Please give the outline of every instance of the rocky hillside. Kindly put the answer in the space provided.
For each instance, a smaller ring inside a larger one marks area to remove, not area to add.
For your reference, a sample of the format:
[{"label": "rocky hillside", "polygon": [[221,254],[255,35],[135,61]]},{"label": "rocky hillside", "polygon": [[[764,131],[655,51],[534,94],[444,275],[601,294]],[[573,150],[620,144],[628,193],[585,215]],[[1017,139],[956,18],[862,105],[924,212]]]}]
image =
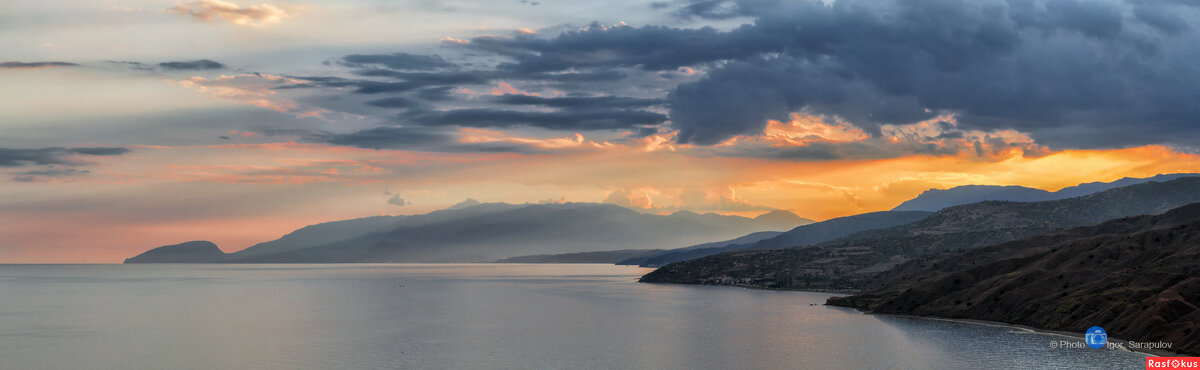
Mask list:
[{"label": "rocky hillside", "polygon": [[914,223],[886,229],[866,231],[810,247],[760,251],[748,250],[720,254],[665,266],[643,277],[641,281],[698,284],[720,284],[782,289],[858,289],[870,277],[911,259],[943,252],[969,249],[1016,240],[1049,231],[1096,224],[1105,220],[1129,216],[1161,213],[1180,206],[1200,201],[1200,178],[1188,177],[1165,182],[1152,182],[1114,189],[1082,197],[1042,202],[985,202],[948,208]]},{"label": "rocky hillside", "polygon": [[962,252],[954,252],[910,262],[870,280],[868,292],[852,296],[830,298],[829,304],[885,313],[921,315],[1006,322],[1049,329],[1081,332],[1091,326],[1103,326],[1113,337],[1136,341],[1166,341],[1174,344],[1174,350],[1200,354],[1200,204],[1193,204],[1156,216],[1142,216],[1114,220],[1095,226],[1049,233],[1026,239]]}]

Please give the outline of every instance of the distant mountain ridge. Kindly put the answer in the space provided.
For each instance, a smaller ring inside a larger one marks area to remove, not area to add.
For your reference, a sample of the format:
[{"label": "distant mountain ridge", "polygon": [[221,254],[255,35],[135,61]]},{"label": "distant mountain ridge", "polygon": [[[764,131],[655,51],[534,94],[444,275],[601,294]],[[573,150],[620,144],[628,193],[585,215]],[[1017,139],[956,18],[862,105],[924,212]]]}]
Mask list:
[{"label": "distant mountain ridge", "polygon": [[1184,177],[1198,177],[1200,174],[1190,173],[1181,174],[1163,174],[1145,178],[1123,178],[1109,183],[1099,182],[1086,183],[1061,189],[1054,192],[1020,186],[966,185],[947,189],[931,189],[924,192],[917,197],[904,202],[892,209],[892,211],[924,211],[935,212],[948,207],[985,201],[1008,201],[1029,202],[1065,199],[1087,195],[1106,190],[1131,185],[1153,181],[1158,182],[1168,181]]},{"label": "distant mountain ridge", "polygon": [[[222,257],[219,262],[240,263],[415,262],[490,262],[503,258],[531,254],[587,252],[598,249],[646,249],[650,247],[687,245],[710,240],[723,239],[758,231],[788,229],[811,221],[785,211],[777,211],[755,218],[686,212],[664,215],[645,214],[615,205],[594,203],[536,204],[477,203],[465,202],[452,208],[414,216],[383,216],[331,222],[304,227],[276,240],[262,243]],[[149,261],[135,257],[129,263]],[[161,253],[156,249],[143,254]]]},{"label": "distant mountain ridge", "polygon": [[654,253],[616,261],[616,265],[635,265],[643,267],[656,267],[677,261],[697,258],[717,253],[732,248],[746,248],[752,246],[756,242],[780,235],[783,232],[769,231],[754,233],[728,240],[700,244],[687,247],[661,251]]},{"label": "distant mountain ridge", "polygon": [[792,289],[835,289],[858,288],[867,277],[889,269],[908,260],[941,252],[980,247],[1024,238],[1048,231],[1095,224],[1106,220],[1129,216],[1160,213],[1189,203],[1200,202],[1200,177],[1187,177],[1165,182],[1150,182],[1113,189],[1081,197],[1041,202],[1011,202],[991,201],[947,208],[917,222],[896,227],[861,232],[809,247],[729,252],[665,266],[643,277],[642,281],[700,284],[739,285],[754,287]]},{"label": "distant mountain ridge", "polygon": [[1123,218],[1092,226],[1048,233],[1012,242],[960,252],[946,253],[906,263],[870,279],[866,285],[875,288],[852,296],[830,298],[828,304],[862,309],[882,313],[925,315],[1006,322],[1050,329],[1080,332],[1091,326],[1103,326],[1111,336],[1134,341],[1166,341],[1173,344],[1171,350],[1195,354],[1200,352],[1200,276],[1195,275],[1200,266],[1200,203],[1193,203],[1160,215]]},{"label": "distant mountain ridge", "polygon": [[590,252],[581,252],[557,254],[548,254],[512,257],[501,259],[494,262],[499,263],[586,263],[609,264],[622,260],[655,254],[664,250],[658,249],[638,250],[633,250],[598,251]]},{"label": "distant mountain ridge", "polygon": [[677,262],[685,261],[730,251],[754,249],[770,249],[808,245],[832,240],[862,231],[892,227],[919,221],[932,214],[931,212],[909,211],[883,211],[836,218],[797,227],[785,232],[772,235],[765,233],[758,233],[727,241],[703,244],[685,248],[670,250],[657,254],[618,262],[618,264],[638,265],[645,267],[658,267]]}]

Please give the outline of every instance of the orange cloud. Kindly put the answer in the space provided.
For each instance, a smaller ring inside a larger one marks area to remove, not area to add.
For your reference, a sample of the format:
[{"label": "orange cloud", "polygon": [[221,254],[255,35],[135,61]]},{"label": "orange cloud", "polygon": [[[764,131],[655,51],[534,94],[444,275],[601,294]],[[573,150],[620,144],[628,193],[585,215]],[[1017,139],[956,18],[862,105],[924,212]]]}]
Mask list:
[{"label": "orange cloud", "polygon": [[784,122],[769,120],[764,130],[764,135],[781,143],[792,145],[805,145],[806,142],[815,141],[840,142],[848,142],[866,140],[869,136],[860,129],[840,119],[833,119],[834,123],[826,123],[825,117],[792,113],[790,122]]},{"label": "orange cloud", "polygon": [[538,138],[528,138],[515,136],[499,131],[476,128],[460,128],[458,131],[459,136],[458,141],[462,143],[474,144],[485,143],[510,143],[528,145],[536,148],[547,149],[562,149],[586,147],[595,148],[603,148],[612,145],[608,143],[599,143],[587,141],[582,134],[576,133],[571,137],[549,138],[544,139]]}]

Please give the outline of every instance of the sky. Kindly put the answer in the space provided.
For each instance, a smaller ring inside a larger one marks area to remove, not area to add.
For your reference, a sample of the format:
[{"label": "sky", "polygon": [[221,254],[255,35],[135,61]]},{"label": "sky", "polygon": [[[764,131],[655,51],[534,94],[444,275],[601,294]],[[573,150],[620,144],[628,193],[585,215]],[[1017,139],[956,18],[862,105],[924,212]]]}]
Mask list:
[{"label": "sky", "polygon": [[318,222],[370,216],[426,213],[468,200],[517,203],[606,202],[660,215],[683,210],[752,216],[780,208],[816,220],[889,209],[927,189],[971,184],[1018,185],[1054,190],[1079,183],[1200,171],[1200,30],[1200,6],[1189,0],[1062,0],[610,1],[502,0],[496,1],[64,0],[0,2],[0,263],[114,263],[155,246],[209,239],[229,253]]}]

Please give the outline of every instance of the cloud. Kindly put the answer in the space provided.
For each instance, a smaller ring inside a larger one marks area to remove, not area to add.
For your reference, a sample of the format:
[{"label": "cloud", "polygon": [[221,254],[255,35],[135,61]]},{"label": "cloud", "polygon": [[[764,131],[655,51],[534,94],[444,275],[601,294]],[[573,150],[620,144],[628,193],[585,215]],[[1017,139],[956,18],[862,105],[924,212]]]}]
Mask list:
[{"label": "cloud", "polygon": [[555,111],[550,112],[534,111],[523,111],[483,108],[475,109],[459,109],[443,111],[429,111],[425,110],[411,111],[402,115],[401,120],[427,126],[450,126],[483,128],[534,127],[556,130],[602,130],[627,129],[655,125],[666,121],[666,116],[659,113],[636,110]]},{"label": "cloud", "polygon": [[388,204],[400,206],[410,205],[412,204],[411,202],[407,202],[398,195],[395,195],[388,199]]},{"label": "cloud", "polygon": [[662,189],[654,187],[627,187],[613,190],[607,194],[603,202],[653,213],[671,213],[681,211],[729,213],[770,211],[776,208],[752,204],[741,198],[732,188],[716,189],[682,188],[674,188]]},{"label": "cloud", "polygon": [[251,74],[225,75],[213,78],[208,78],[196,76],[171,82],[186,88],[195,90],[201,94],[215,98],[231,100],[265,109],[292,114],[301,117],[315,117],[320,118],[329,111],[322,108],[302,104],[292,99],[280,95],[278,87],[282,86],[306,83],[305,81],[287,77],[260,73]]},{"label": "cloud", "polygon": [[430,130],[423,128],[401,127],[377,127],[351,133],[331,134],[314,134],[309,140],[331,144],[373,149],[397,149],[420,150],[440,147],[453,143],[453,134],[440,130]]},{"label": "cloud", "polygon": [[423,55],[406,53],[381,54],[353,54],[342,57],[341,64],[353,67],[380,66],[397,70],[428,70],[455,67],[455,64],[449,62],[437,55]]},{"label": "cloud", "polygon": [[176,3],[174,7],[166,9],[165,12],[186,15],[205,22],[210,22],[218,18],[237,25],[254,26],[262,26],[267,24],[278,23],[283,19],[293,15],[295,8],[289,7],[281,7],[269,4],[253,5],[243,7],[231,2],[216,0],[203,0],[183,3]]},{"label": "cloud", "polygon": [[1027,133],[1051,147],[1116,147],[1160,143],[1187,147],[1200,138],[1200,129],[1190,124],[1200,113],[1200,108],[1183,97],[1200,95],[1200,70],[1191,62],[1200,50],[1200,37],[1195,26],[1200,10],[1184,1],[951,0],[717,1],[690,1],[678,10],[686,18],[715,19],[745,18],[751,22],[729,30],[595,24],[547,38],[535,34],[487,35],[445,44],[504,57],[495,73],[526,74],[626,70],[667,71],[698,67],[705,72],[668,90],[668,114],[680,144],[714,145],[739,135],[761,134],[768,120],[781,120],[800,110],[840,117],[872,136],[881,135],[880,126],[910,124],[953,113],[964,128],[988,131],[1010,129]]},{"label": "cloud", "polygon": [[660,105],[665,102],[660,99],[644,99],[614,96],[580,96],[558,97],[543,97],[521,94],[502,94],[493,99],[498,103],[509,105],[521,105],[540,106],[571,109],[576,110],[619,109],[640,108]]},{"label": "cloud", "polygon": [[652,189],[634,189],[622,188],[610,192],[602,202],[629,208],[648,210],[655,208],[654,203],[651,197]]},{"label": "cloud", "polygon": [[[283,76],[287,81],[248,93],[229,93],[230,98],[281,111],[305,111],[304,104],[388,122],[380,128],[322,135],[322,142],[381,148],[430,148],[444,144],[447,151],[465,150],[454,129],[519,130],[533,128],[572,134],[605,131],[624,136],[629,143],[653,139],[657,148],[709,154],[803,160],[890,158],[906,155],[970,155],[989,159],[1011,150],[1038,155],[1048,148],[1115,148],[1151,144],[1197,149],[1200,128],[1192,124],[1200,109],[1187,97],[1200,96],[1200,70],[1192,61],[1200,52],[1199,9],[1178,1],[980,0],[840,0],[836,1],[708,0],[668,4],[678,17],[746,23],[729,29],[594,24],[557,34],[521,31],[445,41],[443,46],[460,50],[453,58],[406,52],[346,55],[335,62],[342,68],[328,76]],[[942,117],[953,117],[955,127],[919,137],[901,134],[906,128]],[[488,150],[530,150],[508,140],[490,142]],[[279,97],[286,91],[329,94],[298,100]],[[796,123],[794,113],[823,118],[817,123]]]},{"label": "cloud", "polygon": [[408,127],[384,126],[347,133],[326,133],[310,134],[306,140],[322,143],[371,149],[387,149],[432,152],[452,152],[515,153],[525,154],[544,153],[557,150],[580,149],[598,149],[606,147],[605,144],[587,141],[578,133],[571,137],[553,138],[529,138],[516,136],[497,131],[468,128],[462,128],[455,130],[433,127]]},{"label": "cloud", "polygon": [[201,60],[187,61],[176,61],[159,63],[158,65],[164,69],[179,70],[208,70],[223,69],[227,67],[224,64],[214,61],[206,59],[199,59]]},{"label": "cloud", "polygon": [[[1198,11],[1161,2],[1092,2],[1068,0],[1028,1],[885,1],[841,0],[827,4],[819,2],[787,3],[739,1],[720,15],[696,12],[699,17],[722,18],[728,15],[752,17],[755,23],[731,31],[714,33],[710,44],[738,38],[752,45],[699,80],[678,86],[669,97],[671,124],[679,130],[679,142],[712,145],[735,136],[759,133],[769,119],[780,119],[800,109],[842,117],[876,136],[882,124],[908,124],[952,112],[964,128],[983,130],[1011,129],[1029,133],[1040,142],[1056,147],[1117,147],[1155,143],[1189,146],[1200,134],[1191,123],[1200,113],[1200,108],[1180,97],[1200,95],[1200,71],[1189,62],[1200,49],[1200,39],[1192,29]],[[771,34],[775,44],[747,36]]]},{"label": "cloud", "polygon": [[409,98],[399,97],[392,97],[388,98],[373,100],[366,102],[367,105],[384,108],[409,108],[418,106],[419,103]]},{"label": "cloud", "polygon": [[1014,156],[1035,157],[1051,154],[1050,150],[1036,142],[1028,135],[1012,130],[983,131],[962,129],[952,114],[912,124],[881,126],[879,135],[867,136],[863,130],[847,122],[833,117],[793,114],[790,122],[769,121],[763,135],[743,135],[711,147],[689,147],[694,154],[710,153],[725,156],[783,159],[801,161],[889,159],[917,155],[942,156],[956,156],[988,160],[1003,160]]},{"label": "cloud", "polygon": [[463,201],[458,203],[457,203],[447,209],[459,209],[466,208],[482,204],[481,202],[472,198],[468,198]]},{"label": "cloud", "polygon": [[21,148],[0,148],[0,168],[17,168],[40,167],[39,169],[29,169],[13,173],[12,181],[23,182],[37,182],[90,175],[90,170],[82,170],[74,168],[91,164],[80,156],[117,156],[129,153],[129,149],[121,147],[76,147],[72,148],[58,147],[29,149]]},{"label": "cloud", "polygon": [[594,23],[580,30],[565,32],[551,39],[539,38],[533,35],[520,34],[511,37],[495,36],[479,36],[466,43],[451,44],[471,49],[503,55],[514,60],[498,66],[504,70],[527,72],[542,72],[589,68],[639,67],[648,70],[671,70],[681,67],[749,55],[767,50],[763,43],[782,45],[783,40],[775,41],[768,35],[750,33],[762,31],[743,27],[731,32],[722,32],[714,28],[684,29],[659,26],[645,26],[637,28],[623,24],[608,26]]},{"label": "cloud", "polygon": [[21,172],[13,177],[13,181],[22,182],[38,182],[52,180],[62,178],[80,176],[85,176],[91,172],[88,170],[69,169],[53,169],[30,171]]},{"label": "cloud", "polygon": [[52,67],[67,67],[80,66],[75,63],[56,61],[23,62],[13,61],[6,62],[0,62],[0,69],[38,69]]},{"label": "cloud", "polygon": [[78,165],[87,163],[73,157],[81,155],[90,156],[116,156],[128,153],[130,149],[119,147],[78,147],[74,148],[54,147],[29,149],[11,148],[0,148],[0,167],[15,167],[37,165]]}]

